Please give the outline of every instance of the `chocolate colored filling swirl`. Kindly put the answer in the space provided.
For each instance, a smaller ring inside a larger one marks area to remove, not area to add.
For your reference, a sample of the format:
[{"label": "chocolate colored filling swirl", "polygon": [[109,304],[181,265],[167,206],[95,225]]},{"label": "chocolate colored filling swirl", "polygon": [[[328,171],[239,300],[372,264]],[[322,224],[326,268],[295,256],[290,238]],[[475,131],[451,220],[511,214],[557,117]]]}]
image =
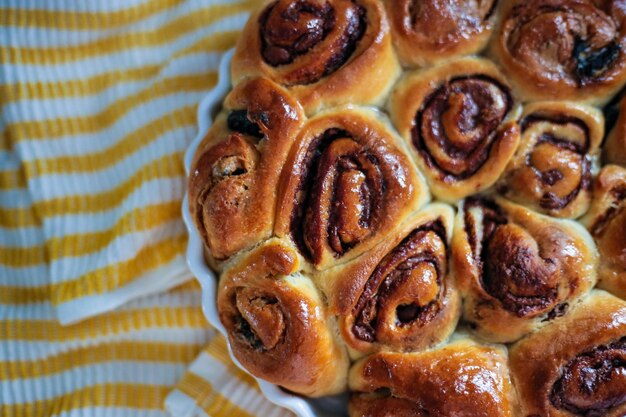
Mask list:
[{"label": "chocolate colored filling swirl", "polygon": [[229,253],[222,253],[212,246],[222,240],[220,236],[215,236],[220,227],[215,218],[214,214],[229,207],[236,207],[245,199],[252,182],[252,178],[260,156],[255,146],[256,139],[238,132],[233,132],[225,141],[218,144],[202,155],[195,165],[195,173],[190,180],[190,196],[195,197],[189,204],[197,204],[196,215],[196,223],[203,226],[198,229],[206,244],[214,250],[213,256],[219,259],[227,257]]},{"label": "chocolate colored filling swirl", "polygon": [[497,81],[484,75],[477,74],[452,79],[435,90],[424,102],[417,114],[412,132],[412,141],[417,150],[431,168],[438,170],[443,180],[452,182],[470,177],[480,169],[487,161],[492,147],[500,137],[500,127],[513,105],[509,90]]},{"label": "chocolate colored filling swirl", "polygon": [[526,167],[514,173],[512,177],[520,179],[517,186],[525,188],[516,191],[527,194],[529,198],[536,199],[541,207],[548,210],[553,209],[562,209],[572,202],[582,191],[589,191],[591,184],[591,162],[588,153],[590,141],[588,127],[584,122],[576,118],[530,115],[523,120],[521,124],[523,134],[539,135],[531,152],[526,155]]},{"label": "chocolate colored filling swirl", "polygon": [[304,158],[302,169],[299,196],[291,220],[291,233],[301,252],[309,259],[318,262],[326,245],[337,258],[373,233],[384,215],[383,209],[386,190],[386,182],[381,165],[392,161],[379,159],[385,155],[377,155],[374,150],[364,146],[347,131],[332,128],[326,131],[319,137],[313,140]]},{"label": "chocolate colored filling swirl", "polygon": [[382,332],[382,328],[411,327],[420,328],[427,324],[437,315],[441,307],[441,298],[445,292],[445,281],[447,254],[445,228],[439,219],[417,228],[389,253],[380,262],[368,280],[354,310],[355,322],[351,332],[362,341],[387,343],[388,332]]},{"label": "chocolate colored filling swirl", "polygon": [[597,347],[590,351],[580,354],[563,367],[561,376],[554,384],[550,396],[551,401],[556,408],[568,411],[574,414],[586,417],[598,417],[606,415],[614,408],[626,403],[626,337],[612,344]]},{"label": "chocolate colored filling swirl", "polygon": [[[503,308],[520,317],[544,313],[555,307],[558,300],[558,290],[562,280],[560,264],[565,237],[559,229],[546,227],[545,235],[534,236],[518,224],[509,221],[505,212],[495,203],[486,199],[472,198],[465,202],[465,225],[469,238],[469,242],[477,262],[481,270],[482,286],[488,294],[500,301]],[[470,214],[473,209],[481,209],[482,225],[475,225],[475,217]],[[482,234],[476,231],[482,229]]]},{"label": "chocolate colored filling swirl", "polygon": [[602,256],[602,261],[626,270],[626,186],[619,186],[612,189],[609,193],[611,199],[611,203],[606,210],[593,224],[591,230]]},{"label": "chocolate colored filling swirl", "polygon": [[581,86],[601,82],[610,78],[615,70],[621,71],[623,66],[623,53],[622,48],[623,38],[621,17],[615,14],[623,14],[623,6],[614,5],[615,2],[604,2],[585,0],[532,0],[520,2],[513,8],[503,25],[503,33],[505,45],[512,57],[531,72],[547,80],[560,80],[570,85]]},{"label": "chocolate colored filling swirl", "polygon": [[277,298],[260,290],[252,288],[241,288],[237,290],[235,297],[235,304],[239,315],[234,333],[242,342],[254,350],[261,351],[271,350],[279,343],[285,332],[285,315],[282,310]]},{"label": "chocolate colored filling swirl", "polygon": [[[263,59],[270,65],[276,67],[294,63],[299,67],[288,76],[287,84],[292,85],[310,84],[333,72],[346,63],[354,51],[366,28],[365,9],[352,0],[325,1],[321,0],[279,0],[267,7],[260,17],[260,21]],[[299,63],[298,58],[306,54],[311,57]]]}]

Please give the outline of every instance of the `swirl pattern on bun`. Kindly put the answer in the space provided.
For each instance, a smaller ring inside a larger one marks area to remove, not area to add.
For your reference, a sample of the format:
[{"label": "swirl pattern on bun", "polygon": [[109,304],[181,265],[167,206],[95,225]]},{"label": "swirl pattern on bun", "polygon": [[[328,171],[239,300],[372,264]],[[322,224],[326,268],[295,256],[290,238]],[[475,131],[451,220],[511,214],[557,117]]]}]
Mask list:
[{"label": "swirl pattern on bun", "polygon": [[543,213],[556,217],[578,218],[588,210],[591,198],[592,174],[598,171],[599,157],[599,146],[604,135],[604,118],[598,109],[566,102],[538,102],[526,106],[521,121],[522,139],[516,153],[499,183],[499,191],[509,199]]},{"label": "swirl pattern on bun", "polygon": [[557,220],[534,212],[500,198],[495,200],[474,197],[466,200],[459,207],[452,244],[453,263],[455,276],[464,299],[464,318],[479,335],[487,340],[501,342],[512,342],[561,315],[566,314],[569,307],[590,291],[596,282],[597,252],[591,237],[581,225],[569,220]]},{"label": "swirl pattern on bun", "polygon": [[602,291],[594,291],[586,300],[576,307],[572,313],[522,340],[510,348],[511,375],[519,394],[522,415],[530,415],[562,417],[578,416],[593,417],[620,417],[626,414],[626,303]]},{"label": "swirl pattern on bun", "polygon": [[626,81],[626,3],[622,0],[601,1],[597,0],[515,0],[502,10],[499,28],[492,39],[492,54],[503,67],[525,100],[575,100],[598,103],[606,102]]},{"label": "swirl pattern on bun", "polygon": [[329,300],[331,311],[339,317],[340,330],[349,347],[359,354],[381,350],[410,351],[424,349],[447,339],[454,330],[460,315],[460,298],[451,277],[448,272],[449,242],[452,235],[454,213],[451,207],[439,203],[433,204],[413,215],[402,225],[391,233],[386,240],[350,264],[333,269],[320,277],[321,284],[331,296]]},{"label": "swirl pattern on bun", "polygon": [[441,200],[452,202],[488,188],[495,183],[514,153],[519,143],[520,130],[516,120],[520,112],[520,106],[516,103],[504,77],[490,61],[476,58],[466,58],[426,70],[411,73],[397,84],[392,94],[389,107],[393,122],[404,139],[411,144],[416,154],[418,164],[428,181],[434,195]]},{"label": "swirl pattern on bun", "polygon": [[310,261],[319,269],[324,269],[340,261],[344,262],[357,256],[381,241],[385,234],[428,200],[428,189],[405,152],[401,141],[386,124],[381,114],[365,109],[341,108],[319,114],[308,122],[301,131],[287,164],[292,169],[284,173],[283,191],[277,219],[277,236],[291,238],[305,258]]},{"label": "swirl pattern on bun", "polygon": [[232,77],[235,83],[252,76],[265,76],[288,88],[303,105],[309,115],[321,109],[348,103],[363,104],[380,104],[400,72],[400,66],[393,49],[389,26],[383,5],[378,0],[277,0],[267,2],[265,7],[251,17],[243,32],[236,49],[232,64]]},{"label": "swirl pattern on bun", "polygon": [[258,78],[241,83],[225,99],[223,108],[207,135],[199,145],[192,164],[189,182],[189,209],[207,249],[209,259],[214,267],[234,254],[270,237],[273,229],[279,178],[290,149],[304,121],[304,114],[301,106],[287,91],[268,79]]},{"label": "swirl pattern on bun", "polygon": [[299,273],[300,261],[296,251],[277,240],[269,240],[260,247],[244,255],[233,267],[226,270],[221,279],[218,295],[218,310],[220,319],[228,333],[228,338],[234,355],[243,366],[254,375],[298,393],[314,397],[338,393],[345,389],[348,363],[348,357],[344,347],[337,339],[334,321],[329,316],[317,289],[310,279]]}]

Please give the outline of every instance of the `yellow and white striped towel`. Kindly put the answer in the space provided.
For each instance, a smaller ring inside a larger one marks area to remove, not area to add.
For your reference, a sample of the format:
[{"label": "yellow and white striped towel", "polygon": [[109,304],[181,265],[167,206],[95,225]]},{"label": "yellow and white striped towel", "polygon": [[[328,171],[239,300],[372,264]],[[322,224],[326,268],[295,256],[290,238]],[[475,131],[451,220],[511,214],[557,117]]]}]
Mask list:
[{"label": "yellow and white striped towel", "polygon": [[[209,330],[200,310],[200,290],[185,268],[183,255],[186,239],[180,216],[180,202],[184,189],[182,154],[195,133],[197,102],[216,82],[216,69],[222,52],[234,45],[239,30],[256,0],[95,0],[75,3],[59,0],[3,0],[0,9],[0,417],[29,416],[166,416],[165,404],[178,415],[224,415],[284,416],[288,413],[264,401],[255,383],[232,365],[227,356],[224,339]],[[190,369],[184,370],[198,356]]]}]

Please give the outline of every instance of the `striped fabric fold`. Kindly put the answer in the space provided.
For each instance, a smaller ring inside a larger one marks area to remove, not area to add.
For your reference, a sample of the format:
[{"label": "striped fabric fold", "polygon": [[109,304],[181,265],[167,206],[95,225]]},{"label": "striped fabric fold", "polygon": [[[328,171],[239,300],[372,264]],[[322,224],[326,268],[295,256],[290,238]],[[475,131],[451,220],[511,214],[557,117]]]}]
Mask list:
[{"label": "striped fabric fold", "polygon": [[[62,2],[9,0],[0,19],[0,57],[4,67],[0,75],[3,143],[17,156],[23,169],[22,187],[27,189],[43,231],[35,245],[5,253],[17,268],[48,267],[50,299],[60,323],[73,323],[116,307],[138,296],[160,292],[190,279],[183,256],[186,239],[178,208],[185,188],[182,155],[196,131],[195,113],[198,102],[216,82],[216,69],[221,53],[233,45],[254,1],[248,0],[221,3],[202,1],[161,1],[89,2],[91,5],[67,5]],[[22,215],[3,207],[2,217]]]},{"label": "striped fabric fold", "polygon": [[[177,385],[175,390],[168,395],[165,404],[171,415],[182,417],[202,417],[206,416],[219,417],[239,416],[244,417],[258,416],[275,417],[293,417],[292,413],[282,408],[269,403],[262,395],[254,379],[235,366],[229,358],[225,338],[219,334],[204,349],[191,365]],[[230,406],[222,407],[225,399],[229,399]]]},{"label": "striped fabric fold", "polygon": [[195,114],[198,102],[216,83],[216,69],[222,53],[233,46],[255,0],[101,0],[78,2],[55,0],[4,0],[0,5],[0,417],[101,417],[167,417],[166,403],[174,415],[226,416],[289,416],[262,397],[254,381],[229,362],[224,338],[216,338],[202,314],[200,288],[187,271],[183,257],[186,238],[180,218],[180,205],[185,186],[182,155],[196,131]]}]

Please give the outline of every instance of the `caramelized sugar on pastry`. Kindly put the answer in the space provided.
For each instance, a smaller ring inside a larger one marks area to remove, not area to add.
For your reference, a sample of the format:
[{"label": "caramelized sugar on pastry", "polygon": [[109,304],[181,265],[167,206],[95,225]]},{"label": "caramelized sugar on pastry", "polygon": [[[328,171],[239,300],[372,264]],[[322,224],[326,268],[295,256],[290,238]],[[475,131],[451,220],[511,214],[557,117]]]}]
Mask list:
[{"label": "caramelized sugar on pastry", "polygon": [[618,164],[626,168],[626,99],[622,99],[619,105],[619,115],[616,122],[611,131],[604,144],[603,160],[607,163]]},{"label": "caramelized sugar on pastry", "polygon": [[492,40],[492,51],[495,58],[503,66],[519,93],[525,100],[554,99],[576,100],[599,103],[606,101],[626,82],[626,0],[516,0],[503,9],[500,25]]},{"label": "caramelized sugar on pastry", "polygon": [[522,416],[583,417],[621,417],[626,415],[626,302],[616,298],[603,291],[594,291],[584,302],[576,307],[570,314],[520,341],[510,349],[511,376],[518,390]]},{"label": "caramelized sugar on pastry", "polygon": [[499,189],[504,196],[516,202],[527,206],[537,211],[556,217],[577,218],[587,211],[591,198],[592,173],[597,172],[600,144],[604,135],[604,118],[599,110],[586,106],[563,102],[539,102],[526,106],[520,124],[522,131],[521,142],[500,183]]},{"label": "caramelized sugar on pastry", "polygon": [[271,236],[275,214],[278,181],[289,150],[304,120],[303,109],[288,92],[268,79],[259,78],[242,83],[233,90],[224,101],[224,108],[207,135],[200,144],[192,164],[189,182],[189,209],[207,249],[211,263],[222,261],[243,249],[247,248]]},{"label": "caramelized sugar on pastry", "polygon": [[382,4],[375,0],[279,0],[268,2],[265,7],[250,18],[238,43],[232,63],[232,77],[236,84],[247,77],[261,75],[266,76],[289,88],[310,114],[322,108],[348,103],[361,104],[377,104],[383,100],[400,72],[400,67],[393,48],[386,15]]},{"label": "caramelized sugar on pastry", "polygon": [[597,253],[591,236],[581,225],[570,220],[559,220],[544,216],[500,198],[494,200],[473,197],[466,200],[459,207],[452,244],[453,270],[460,290],[464,298],[464,317],[481,337],[491,341],[512,342],[561,315],[566,314],[569,307],[592,289],[596,282]]},{"label": "caramelized sugar on pastry", "polygon": [[515,152],[519,142],[520,130],[516,120],[521,110],[513,97],[504,77],[491,62],[483,59],[466,58],[426,70],[411,73],[398,83],[392,94],[389,107],[392,119],[403,138],[412,145],[417,155],[417,162],[428,181],[435,196],[444,201],[455,201],[490,187],[498,178]]},{"label": "caramelized sugar on pastry", "polygon": [[299,273],[300,263],[298,255],[292,248],[274,239],[240,258],[226,270],[221,279],[218,295],[218,305],[219,317],[227,332],[232,352],[240,363],[254,375],[298,393],[310,396],[331,395],[345,390],[348,367],[348,359],[345,347],[336,340],[336,325],[328,315],[320,294],[310,279]]},{"label": "caramelized sugar on pastry", "polygon": [[495,11],[497,0],[461,0],[384,0],[391,25],[394,45],[401,61],[407,66],[423,66],[440,62],[456,56],[467,55],[479,52],[485,46],[494,27]]},{"label": "caramelized sugar on pastry", "polygon": [[281,204],[278,212],[276,232],[278,236],[291,238],[305,258],[313,263],[320,270],[356,257],[382,240],[387,233],[428,200],[427,188],[405,152],[402,143],[384,121],[382,115],[371,110],[340,108],[320,114],[308,122],[301,132],[286,164],[292,170],[283,172]]},{"label": "caramelized sugar on pastry", "polygon": [[603,168],[595,181],[591,209],[582,221],[589,229],[596,242],[600,255],[600,263],[598,271],[599,287],[607,290],[621,297],[626,299],[626,169],[613,165],[608,165]]},{"label": "caramelized sugar on pastry", "polygon": [[350,417],[356,417],[447,417],[452,416],[475,417],[511,417],[515,409],[516,399],[508,373],[506,349],[502,346],[494,345],[481,345],[469,338],[459,338],[442,347],[430,351],[410,353],[376,353],[357,362],[351,367],[349,379],[350,388],[353,393],[350,400]]},{"label": "caramelized sugar on pastry", "polygon": [[446,339],[454,330],[460,314],[460,298],[448,271],[449,241],[452,234],[454,210],[445,204],[434,204],[413,215],[401,226],[389,234],[386,240],[351,263],[330,270],[319,278],[322,287],[326,288],[332,313],[339,317],[340,329],[344,339],[357,355],[378,350],[410,351],[427,348]]}]

